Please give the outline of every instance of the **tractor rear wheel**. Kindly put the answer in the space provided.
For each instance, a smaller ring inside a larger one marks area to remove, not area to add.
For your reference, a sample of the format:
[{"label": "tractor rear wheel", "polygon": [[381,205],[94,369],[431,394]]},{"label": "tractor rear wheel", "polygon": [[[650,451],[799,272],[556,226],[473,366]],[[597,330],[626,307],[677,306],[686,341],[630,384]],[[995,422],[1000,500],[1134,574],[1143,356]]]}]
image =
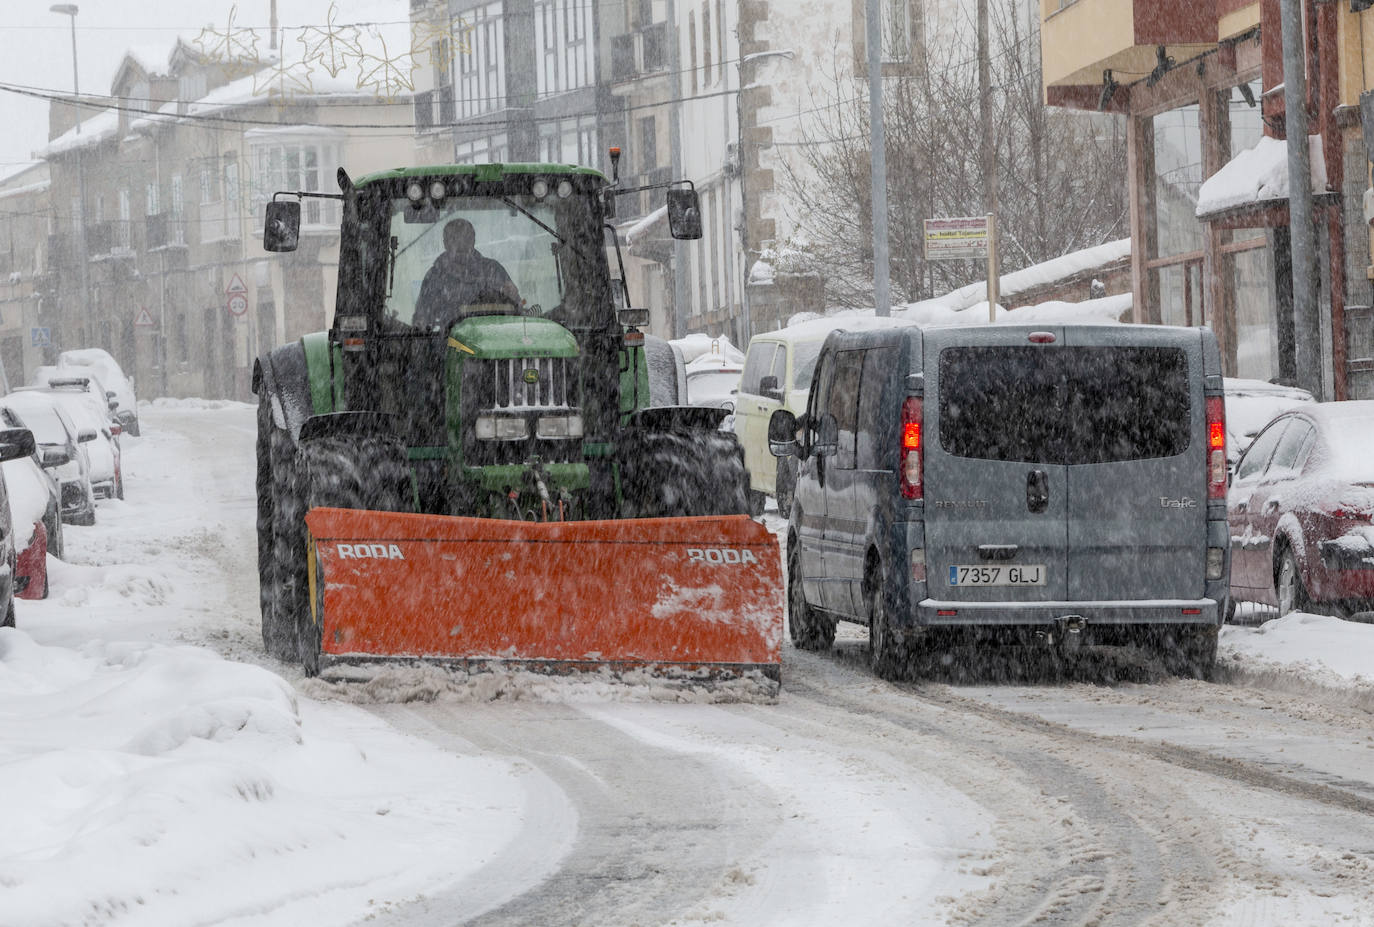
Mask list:
[{"label": "tractor rear wheel", "polygon": [[[298,458],[306,504],[300,514],[302,520],[306,510],[319,507],[380,511],[407,511],[411,509],[411,476],[405,446],[398,438],[387,435],[322,436],[301,443]],[[309,557],[315,556],[313,549],[307,549],[304,539],[306,532],[302,521],[302,544],[294,561],[301,576],[301,595],[305,605],[297,614],[298,655],[307,675],[313,676],[319,673],[322,628],[310,606],[307,567]],[[314,607],[323,610],[323,584],[316,583]]]}]

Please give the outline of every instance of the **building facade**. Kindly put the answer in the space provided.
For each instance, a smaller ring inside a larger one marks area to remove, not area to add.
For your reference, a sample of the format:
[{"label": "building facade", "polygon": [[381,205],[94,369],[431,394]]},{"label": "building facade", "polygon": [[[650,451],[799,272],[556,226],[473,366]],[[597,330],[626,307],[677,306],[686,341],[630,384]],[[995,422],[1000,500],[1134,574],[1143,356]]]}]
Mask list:
[{"label": "building facade", "polygon": [[61,104],[53,104],[54,137],[39,153],[52,177],[50,229],[41,261],[39,327],[51,332],[45,360],[70,347],[101,347],[111,352],[145,395],[251,398],[252,359],[267,349],[329,325],[337,285],[338,207],[333,199],[305,199],[301,248],[290,255],[269,255],[261,249],[263,207],[276,191],[337,192],[335,173],[341,165],[355,175],[390,167],[414,157],[409,92],[400,102],[375,88],[360,88],[352,74],[330,75],[302,67],[293,74],[282,62],[224,61],[179,40],[166,57],[130,52],[117,72],[102,109],[83,108],[80,127]]},{"label": "building facade", "polygon": [[[1121,113],[1128,123],[1134,317],[1137,321],[1208,325],[1217,332],[1228,375],[1297,382],[1331,399],[1374,396],[1374,351],[1370,347],[1369,228],[1364,208],[1370,170],[1359,105],[1374,75],[1361,52],[1374,46],[1374,23],[1362,2],[1343,4],[1300,0],[1313,184],[1314,238],[1319,259],[1317,319],[1295,319],[1287,174],[1281,10],[1279,0],[1217,0],[1207,3],[1042,0],[1042,43],[1046,102],[1052,105]],[[1302,324],[1314,324],[1320,336],[1320,369],[1299,369],[1296,332]]]},{"label": "building facade", "polygon": [[[652,332],[671,338],[692,331],[737,334],[743,299],[743,272],[734,229],[739,200],[734,151],[737,134],[735,4],[716,0],[649,0],[590,4],[577,0],[440,0],[411,6],[415,33],[432,37],[430,59],[416,80],[417,155],[426,163],[493,161],[574,163],[612,173],[608,149],[620,148],[619,181],[621,188],[653,187],[618,197],[615,223],[620,231],[631,303],[650,309]],[[666,232],[663,183],[690,179],[702,197],[704,236],[700,242],[675,243]]]},{"label": "building facade", "polygon": [[0,361],[4,375],[0,387],[22,385],[36,366],[49,361],[52,337],[51,328],[45,324],[42,298],[48,236],[56,228],[47,163],[36,161],[7,172],[0,179]]}]

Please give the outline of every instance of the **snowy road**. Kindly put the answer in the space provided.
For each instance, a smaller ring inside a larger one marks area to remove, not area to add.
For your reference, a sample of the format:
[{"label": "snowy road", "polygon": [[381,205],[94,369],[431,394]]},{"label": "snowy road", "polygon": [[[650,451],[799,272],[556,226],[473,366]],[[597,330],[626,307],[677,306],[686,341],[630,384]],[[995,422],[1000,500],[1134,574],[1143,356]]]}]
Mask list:
[{"label": "snowy road", "polygon": [[[177,924],[564,925],[1213,925],[1374,924],[1374,692],[1366,685],[1316,686],[1314,676],[1236,656],[1279,635],[1235,627],[1224,634],[1222,683],[1156,679],[1149,668],[1107,658],[1080,679],[1038,679],[1013,662],[991,677],[890,685],[869,674],[864,631],[842,626],[835,651],[821,656],[784,648],[784,691],[772,705],[658,701],[670,692],[515,679],[495,701],[484,684],[453,686],[420,675],[368,689],[321,684],[261,654],[253,573],[251,408],[147,409],[148,433],[130,451],[129,501],[102,507],[102,526],[73,533],[54,599],[19,612],[35,643],[0,637],[0,686],[12,695],[39,678],[54,694],[39,706],[49,721],[76,703],[88,719],[100,701],[63,695],[72,681],[106,688],[139,667],[121,640],[199,645],[251,666],[265,708],[206,701],[153,726],[161,705],[115,708],[106,728],[133,714],[139,742],[185,717],[248,715],[253,736],[210,732],[139,753],[138,765],[226,762],[225,769],[251,769],[260,795],[244,805],[242,779],[197,773],[203,792],[169,800],[154,829],[143,811],[103,839],[142,862],[130,889],[75,835],[62,845],[38,819],[0,838],[0,901],[58,913],[15,923]],[[93,777],[90,756],[125,758],[127,735],[113,730],[83,746],[73,729],[37,769],[60,769],[66,781]],[[127,775],[113,774],[88,800],[103,809],[166,792],[134,790]],[[183,825],[205,858],[188,860],[185,849],[145,858]],[[1337,622],[1335,629],[1374,654],[1374,628]],[[200,659],[173,678],[236,681]],[[45,907],[42,891],[72,888],[69,908]],[[177,651],[153,650],[141,662],[182,660]],[[63,827],[81,835],[93,826],[81,817]]]},{"label": "snowy road", "polygon": [[[787,654],[785,695],[773,706],[410,704],[373,709],[397,727],[458,751],[517,756],[541,771],[577,812],[575,836],[565,814],[529,835],[528,860],[547,866],[552,846],[571,840],[571,851],[554,874],[471,920],[483,924],[937,923],[1094,925],[1139,924],[1374,924],[1374,752],[1369,705],[1336,697],[1180,681],[1118,687],[891,685],[873,680],[859,661],[862,642],[843,643],[838,655]],[[510,877],[498,867],[380,923],[437,925],[463,922],[475,886]]]}]

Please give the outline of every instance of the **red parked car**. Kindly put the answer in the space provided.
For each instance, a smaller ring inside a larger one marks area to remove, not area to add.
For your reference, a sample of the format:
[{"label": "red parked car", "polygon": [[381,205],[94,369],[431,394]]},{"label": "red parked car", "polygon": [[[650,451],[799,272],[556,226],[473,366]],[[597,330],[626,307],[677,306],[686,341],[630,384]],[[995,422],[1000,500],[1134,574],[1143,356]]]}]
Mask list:
[{"label": "red parked car", "polygon": [[1232,557],[1231,580],[1232,598],[1276,606],[1281,615],[1296,610],[1323,610],[1344,617],[1374,608],[1374,400],[1304,404],[1279,415],[1258,434],[1237,464],[1227,498]]}]

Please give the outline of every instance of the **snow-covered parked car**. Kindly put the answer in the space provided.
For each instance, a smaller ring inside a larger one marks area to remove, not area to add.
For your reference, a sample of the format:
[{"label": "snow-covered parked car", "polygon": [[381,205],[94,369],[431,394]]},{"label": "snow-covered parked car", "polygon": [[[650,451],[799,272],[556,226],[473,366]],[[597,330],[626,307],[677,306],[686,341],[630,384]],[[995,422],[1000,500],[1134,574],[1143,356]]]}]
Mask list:
[{"label": "snow-covered parked car", "polygon": [[686,365],[687,403],[691,405],[725,408],[733,412],[735,405],[735,399],[743,366],[742,362],[733,362],[719,354],[703,354]]},{"label": "snow-covered parked car", "polygon": [[135,437],[141,434],[137,408],[137,401],[133,381],[127,377],[118,363],[109,352],[99,348],[84,348],[64,351],[59,355],[57,369],[65,375],[74,369],[94,374],[105,389],[114,394],[112,398],[116,401],[115,415],[125,432]]},{"label": "snow-covered parked car", "polygon": [[37,392],[50,397],[62,405],[81,432],[94,431],[98,437],[86,443],[90,467],[90,480],[96,497],[123,499],[123,491],[119,441],[113,429],[116,425],[108,415],[103,416],[92,400],[92,395],[84,386],[68,385],[62,380],[54,380],[50,387],[24,387],[15,391],[13,395],[31,392]]},{"label": "snow-covered parked car", "polygon": [[1276,416],[1287,409],[1316,401],[1314,396],[1306,390],[1255,379],[1225,378],[1224,383],[1227,436],[1227,461],[1231,468],[1262,429]]},{"label": "snow-covered parked car", "polygon": [[1231,582],[1232,598],[1276,606],[1281,616],[1292,611],[1329,610],[1342,617],[1374,609],[1374,401],[1301,404],[1280,414],[1261,431],[1237,463],[1228,494],[1228,516],[1232,555]]},{"label": "snow-covered parked car", "polygon": [[0,408],[9,414],[4,418],[18,427],[26,427],[33,433],[43,467],[51,469],[59,484],[60,490],[61,522],[87,526],[95,523],[95,501],[90,475],[89,444],[99,438],[98,429],[89,428],[82,432],[62,404],[41,390],[21,390],[0,398]]},{"label": "snow-covered parked car", "polygon": [[19,598],[34,599],[46,598],[48,594],[47,553],[61,558],[61,525],[59,516],[60,496],[56,484],[50,474],[39,466],[31,455],[6,461],[0,465],[6,487],[17,556],[16,562],[15,593]]},{"label": "snow-covered parked car", "polygon": [[[15,486],[27,487],[31,508],[41,508],[40,521],[46,549],[60,559],[64,553],[62,522],[62,498],[61,483],[55,471],[68,460],[64,453],[42,447],[35,438],[34,453],[27,458],[18,458],[3,464],[6,479],[11,487],[11,507],[16,516],[15,525],[23,524],[17,517],[14,495]],[[32,430],[13,409],[0,405],[0,427]],[[23,557],[21,553],[21,572]]]},{"label": "snow-covered parked car", "polygon": [[[16,577],[17,555],[15,534],[5,480],[0,478],[0,626],[13,627],[15,623],[14,597],[18,583]],[[35,447],[32,434],[25,429],[2,429],[0,433],[0,463],[32,455]]]}]

